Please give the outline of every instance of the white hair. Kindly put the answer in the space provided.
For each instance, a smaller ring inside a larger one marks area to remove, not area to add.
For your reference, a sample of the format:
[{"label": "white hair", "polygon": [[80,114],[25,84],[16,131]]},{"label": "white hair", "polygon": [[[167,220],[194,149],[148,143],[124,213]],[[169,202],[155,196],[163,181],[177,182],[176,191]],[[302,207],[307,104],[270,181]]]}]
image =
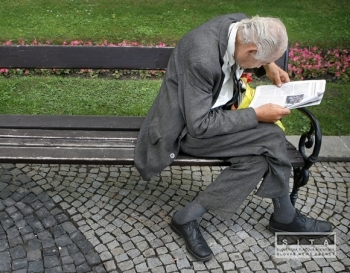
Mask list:
[{"label": "white hair", "polygon": [[288,43],[288,38],[285,26],[279,18],[253,16],[251,19],[248,18],[238,22],[238,36],[243,44],[255,44],[258,48],[256,53],[254,56],[255,60],[264,61],[269,60],[277,54],[282,53],[287,49]]}]

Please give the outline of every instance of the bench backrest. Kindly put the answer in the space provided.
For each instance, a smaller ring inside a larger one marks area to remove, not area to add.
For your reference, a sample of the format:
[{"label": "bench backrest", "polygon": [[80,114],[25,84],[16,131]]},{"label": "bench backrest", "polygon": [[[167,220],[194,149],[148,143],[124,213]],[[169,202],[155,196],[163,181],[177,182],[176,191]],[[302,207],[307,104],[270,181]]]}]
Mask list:
[{"label": "bench backrest", "polygon": [[[146,69],[166,69],[168,60],[173,50],[171,47],[123,47],[101,46],[0,46],[0,68],[54,68],[61,69],[65,68],[86,69]],[[288,64],[288,49],[281,58],[276,63],[287,72]]]}]

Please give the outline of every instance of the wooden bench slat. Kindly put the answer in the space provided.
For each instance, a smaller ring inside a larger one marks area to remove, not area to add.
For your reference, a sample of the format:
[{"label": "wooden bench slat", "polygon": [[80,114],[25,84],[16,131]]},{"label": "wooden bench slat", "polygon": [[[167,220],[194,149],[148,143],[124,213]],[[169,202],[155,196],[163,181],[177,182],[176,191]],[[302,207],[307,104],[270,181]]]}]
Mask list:
[{"label": "wooden bench slat", "polygon": [[58,164],[62,163],[67,164],[87,164],[91,163],[98,164],[123,164],[128,165],[133,164],[133,148],[91,148],[69,147],[59,147],[61,148],[54,147],[48,148],[50,147],[1,147],[0,162],[19,163],[45,163],[49,164],[53,163]]},{"label": "wooden bench slat", "polygon": [[[137,137],[131,137],[129,138],[125,137],[117,138],[119,137],[107,138],[51,138],[53,137],[45,138],[17,137],[13,137],[5,138],[0,136],[0,151],[3,147],[10,146],[14,147],[15,146],[20,147],[24,146],[41,147],[56,147],[58,148],[67,146],[72,147],[121,147],[135,147]],[[293,145],[288,143],[287,148],[292,151],[296,151],[299,155],[299,153]]]},{"label": "wooden bench slat", "polygon": [[[57,164],[61,163],[68,164],[89,164],[89,162],[96,164],[123,165],[134,165],[134,148],[110,148],[96,147],[92,148],[70,147],[18,147],[1,147],[0,163],[36,163]],[[228,163],[220,159],[197,158],[189,155],[180,154],[175,160],[172,165],[214,166],[228,165]],[[305,164],[298,151],[288,150],[289,156],[294,167],[301,167]]]},{"label": "wooden bench slat", "polygon": [[30,138],[35,139],[80,139],[84,140],[105,139],[111,140],[126,139],[136,139],[138,135],[138,131],[111,131],[113,130],[106,131],[102,131],[69,130],[65,130],[27,129],[0,129],[0,139],[6,139],[8,138],[19,139],[23,138],[24,139]]},{"label": "wooden bench slat", "polygon": [[125,116],[127,117],[103,116],[62,116],[40,115],[0,115],[0,128],[19,128],[42,129],[42,128],[60,130],[69,128],[79,130],[113,130],[117,128],[119,130],[136,130],[138,131],[145,117],[133,117]]},{"label": "wooden bench slat", "polygon": [[58,149],[69,147],[75,147],[79,148],[86,147],[90,147],[113,148],[118,148],[127,147],[134,148],[135,146],[136,139],[128,139],[126,138],[114,140],[110,139],[96,139],[92,140],[86,139],[40,139],[42,140],[26,138],[28,139],[18,139],[18,141],[10,139],[0,139],[0,148],[9,146],[14,147],[36,147],[39,149],[42,147],[54,147]]},{"label": "wooden bench slat", "polygon": [[[36,147],[1,147],[0,162],[15,162],[38,163],[56,163],[75,164],[82,163],[86,164],[90,161],[96,164],[122,164],[129,165],[134,163],[134,148],[82,148],[76,147],[72,148],[66,147],[60,147],[58,150],[55,146],[51,148],[47,147],[40,148]],[[181,155],[174,161],[173,165],[223,165],[223,160],[215,159],[208,159],[198,158],[186,155]]]},{"label": "wooden bench slat", "polygon": [[[98,146],[102,141],[109,142],[116,142],[125,143],[129,143],[129,145],[135,145],[138,134],[138,131],[96,131],[88,130],[90,131],[78,130],[63,130],[23,129],[0,129],[0,147],[5,145],[17,145],[19,146],[25,143],[33,145],[37,142],[37,146],[43,146],[43,143],[50,143],[51,145],[65,142],[69,144],[68,139],[75,143],[79,141],[92,143],[96,142]],[[286,140],[287,148],[289,150],[296,150],[296,148],[293,144]]]},{"label": "wooden bench slat", "polygon": [[13,68],[77,68],[120,69],[165,69],[167,65],[170,56],[174,48],[140,47],[117,47],[95,46],[0,46],[0,67]]}]

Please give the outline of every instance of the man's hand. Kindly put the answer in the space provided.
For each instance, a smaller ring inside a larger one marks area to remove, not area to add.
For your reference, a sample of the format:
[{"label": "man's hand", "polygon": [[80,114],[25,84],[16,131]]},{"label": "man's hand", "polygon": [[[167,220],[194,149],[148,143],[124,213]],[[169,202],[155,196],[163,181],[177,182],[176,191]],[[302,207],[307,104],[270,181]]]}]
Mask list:
[{"label": "man's hand", "polygon": [[288,73],[282,69],[273,62],[271,63],[263,66],[266,72],[267,77],[271,80],[271,82],[279,87],[283,84],[282,83],[290,82],[290,79]]},{"label": "man's hand", "polygon": [[256,113],[257,119],[259,122],[274,123],[281,119],[283,117],[290,114],[291,112],[290,110],[281,106],[275,104],[269,103],[270,104],[266,104],[254,109]]}]

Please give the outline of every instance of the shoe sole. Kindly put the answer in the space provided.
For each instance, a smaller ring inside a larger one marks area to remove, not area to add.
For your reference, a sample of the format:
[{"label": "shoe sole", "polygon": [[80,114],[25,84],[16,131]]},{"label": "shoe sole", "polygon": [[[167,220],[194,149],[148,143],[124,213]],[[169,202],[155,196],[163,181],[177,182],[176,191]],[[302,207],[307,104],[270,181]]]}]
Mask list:
[{"label": "shoe sole", "polygon": [[[193,256],[199,261],[205,262],[211,259],[212,259],[213,255],[213,254],[208,255],[210,256],[204,257],[200,257],[196,255],[196,254],[192,252],[190,248],[188,246],[186,241],[185,239],[186,247],[186,248],[191,254]],[[182,233],[178,230],[177,230],[175,226],[174,227],[172,221],[170,224],[171,229],[178,235],[182,238],[183,238],[183,237]]]},{"label": "shoe sole", "polygon": [[[291,233],[297,233],[299,232],[287,231],[276,229],[270,226],[268,226],[268,228],[271,232],[275,234],[276,232]],[[318,238],[326,236],[324,235],[317,235],[311,234],[314,232],[310,232],[310,235],[300,235],[301,237],[314,238]],[[322,232],[324,233],[328,233],[333,231],[331,230],[327,231]],[[301,232],[304,233],[308,233],[306,232]],[[315,233],[317,233],[316,231]]]}]

